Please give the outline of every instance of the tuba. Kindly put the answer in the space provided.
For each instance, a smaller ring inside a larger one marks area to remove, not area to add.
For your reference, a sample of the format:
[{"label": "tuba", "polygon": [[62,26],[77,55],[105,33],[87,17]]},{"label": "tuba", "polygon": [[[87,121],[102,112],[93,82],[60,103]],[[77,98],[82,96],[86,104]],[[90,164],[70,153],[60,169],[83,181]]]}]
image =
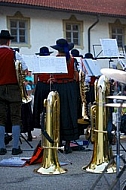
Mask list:
[{"label": "tuba", "polygon": [[19,86],[21,91],[22,103],[27,103],[31,101],[32,99],[32,98],[28,96],[25,88],[24,82],[25,74],[23,70],[22,71],[22,66],[20,61],[18,60],[16,60],[15,63],[16,73]]},{"label": "tuba", "polygon": [[[97,81],[95,91],[96,89],[96,96],[95,94],[96,99],[95,106],[94,104],[91,108],[91,131],[93,146],[93,153],[91,161],[88,165],[83,167],[83,170],[85,170],[89,172],[98,173],[104,172],[103,171],[110,161],[113,155],[112,154],[112,148],[110,144],[108,139],[107,128],[109,112],[108,107],[107,109],[104,105],[106,101],[106,97],[110,92],[110,85],[108,80],[103,74]],[[116,168],[114,160],[113,159],[113,163],[110,165],[109,166],[107,170],[107,173],[112,173],[116,171]]]},{"label": "tuba", "polygon": [[52,142],[47,139],[47,136],[43,135],[42,136],[42,145],[44,149],[43,158],[42,160],[41,167],[37,169],[35,169],[35,172],[42,174],[61,174],[66,172],[66,170],[62,168],[61,167],[58,160],[58,149],[62,149],[62,147],[59,147],[60,137],[60,102],[59,95],[57,91],[51,91],[48,95],[47,99],[44,100],[44,107],[46,107],[46,113],[45,117],[44,122],[46,126],[46,129],[45,129],[49,137],[51,138]]},{"label": "tuba", "polygon": [[82,106],[82,118],[80,119],[78,119],[78,123],[81,124],[89,124],[89,120],[87,112],[87,109],[86,102],[87,104],[86,100],[86,96],[85,92],[87,91],[87,87],[85,85],[85,75],[83,71],[81,69],[79,72],[79,82],[80,92],[81,100],[82,104],[81,102]]}]

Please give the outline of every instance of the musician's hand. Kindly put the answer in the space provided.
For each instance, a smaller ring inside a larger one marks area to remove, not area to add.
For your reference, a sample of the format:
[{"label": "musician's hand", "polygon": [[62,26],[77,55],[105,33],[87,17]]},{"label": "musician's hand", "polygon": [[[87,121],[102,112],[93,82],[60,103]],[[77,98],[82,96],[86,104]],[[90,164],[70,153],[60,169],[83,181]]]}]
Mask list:
[{"label": "musician's hand", "polygon": [[51,79],[50,77],[47,81],[47,83],[49,83],[54,84],[52,83],[56,82],[56,80],[53,76]]},{"label": "musician's hand", "polygon": [[25,75],[28,75],[28,69],[27,69],[25,70],[24,71]]}]

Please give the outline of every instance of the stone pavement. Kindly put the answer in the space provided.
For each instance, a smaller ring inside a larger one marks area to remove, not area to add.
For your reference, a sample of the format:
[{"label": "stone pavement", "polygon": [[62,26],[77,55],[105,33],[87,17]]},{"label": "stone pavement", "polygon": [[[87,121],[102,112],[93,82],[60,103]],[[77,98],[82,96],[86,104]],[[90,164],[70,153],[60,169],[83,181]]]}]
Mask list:
[{"label": "stone pavement", "polygon": [[[89,173],[83,170],[82,171],[82,167],[87,165],[90,163],[92,156],[93,150],[93,146],[90,142],[88,149],[86,146],[84,150],[80,150],[74,151],[70,154],[58,153],[59,162],[64,162],[68,164],[62,167],[68,170],[65,174],[53,175],[42,175],[35,172],[33,170],[38,168],[42,165],[40,164],[33,165],[21,167],[0,167],[0,189],[7,190],[90,190],[92,186],[96,181],[100,175],[100,174],[93,173]],[[32,133],[38,137],[31,142],[29,143],[34,147],[32,148],[30,147],[25,140],[21,138],[21,143],[22,141],[21,147],[23,151],[22,155],[18,155],[18,157],[31,157],[35,148],[40,140],[41,140],[40,130],[35,129]],[[106,190],[110,187],[107,183],[111,184],[114,179],[115,181],[116,173],[111,173],[113,174],[104,174],[104,175],[99,181],[94,189],[95,190],[99,190],[101,189]],[[12,147],[11,142],[7,146],[7,154],[3,156],[0,156],[0,161],[1,159],[14,157],[11,155],[11,151]],[[121,187],[124,182],[126,183],[126,170],[121,177],[120,181],[121,183]],[[121,139],[122,146],[123,145],[126,149],[126,137]],[[126,159],[126,152],[120,147],[121,151],[120,152]],[[113,145],[112,150],[113,148],[113,154],[117,153],[116,152],[116,145]],[[120,165],[123,165],[123,163],[120,159]]]}]

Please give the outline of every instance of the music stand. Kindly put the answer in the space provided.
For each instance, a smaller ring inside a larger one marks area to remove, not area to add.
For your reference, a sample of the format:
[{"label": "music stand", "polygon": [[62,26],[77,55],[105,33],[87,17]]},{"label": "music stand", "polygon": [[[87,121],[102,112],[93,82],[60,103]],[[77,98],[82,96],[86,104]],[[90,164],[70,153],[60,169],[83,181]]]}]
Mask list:
[{"label": "music stand", "polygon": [[[119,105],[115,107],[117,107],[117,121],[116,136],[116,155],[113,157],[116,157],[116,178],[112,184],[109,188],[110,190],[113,189],[113,188],[116,184],[117,189],[120,190],[120,178],[125,170],[126,168],[126,161],[120,154],[120,144],[121,146],[120,139],[120,131],[121,121],[121,117],[122,107],[126,107],[124,106],[123,105],[123,100],[118,99],[118,95],[117,98],[117,102],[116,106],[117,104]],[[121,158],[124,163],[124,165],[120,171],[120,160]],[[121,147],[125,150],[123,151],[126,151],[123,146]],[[113,106],[114,108],[114,103]]]},{"label": "music stand", "polygon": [[[66,61],[66,57],[65,56],[61,57],[49,56],[37,56],[36,62],[35,63],[33,67],[33,74],[39,74],[46,73],[50,75],[50,76],[49,80],[50,79],[49,83],[50,87],[50,92],[52,89],[52,83],[51,79],[53,78],[53,74],[64,74],[68,73]],[[43,118],[45,113],[44,114],[44,110],[41,114],[42,114],[42,118]],[[43,130],[41,126],[41,131],[43,135],[43,133],[44,127]]]},{"label": "music stand", "polygon": [[[94,45],[93,47],[95,59],[109,59],[109,63],[108,68],[111,68],[111,62],[113,62],[113,58],[114,59],[124,58],[124,56],[121,56],[119,53],[117,42],[117,40],[115,39],[100,39],[100,43],[102,44],[98,45]],[[101,46],[99,49],[100,52],[97,54],[97,57],[95,51],[94,46]]]},{"label": "music stand", "polygon": [[[116,138],[116,155],[113,156],[108,164],[103,171],[103,172],[96,181],[93,185],[90,190],[94,190],[94,189],[101,178],[107,170],[109,166],[114,160],[115,157],[116,159],[116,178],[111,185],[110,184],[108,190],[112,190],[115,185],[116,185],[117,190],[121,190],[120,187],[120,178],[125,170],[126,168],[126,161],[120,154],[120,131],[121,119],[121,115],[122,107],[126,107],[126,104],[123,105],[123,101],[119,99],[119,103],[117,100],[118,103],[111,103],[105,104],[105,106],[110,107],[116,107],[117,109],[117,121]],[[124,163],[124,165],[120,170],[120,160],[121,158]],[[122,146],[125,151],[126,151],[123,146]],[[118,101],[118,96],[116,96],[117,98]],[[109,97],[112,98],[112,97],[113,96]]]}]

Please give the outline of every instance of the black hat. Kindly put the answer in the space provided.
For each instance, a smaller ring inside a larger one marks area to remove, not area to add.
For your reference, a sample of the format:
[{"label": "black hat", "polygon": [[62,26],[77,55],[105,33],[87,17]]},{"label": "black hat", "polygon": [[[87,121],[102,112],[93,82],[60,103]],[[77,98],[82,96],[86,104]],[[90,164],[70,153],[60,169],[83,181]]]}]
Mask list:
[{"label": "black hat", "polygon": [[92,54],[90,53],[86,53],[84,58],[94,59]]},{"label": "black hat", "polygon": [[49,52],[49,51],[48,47],[44,46],[40,48],[40,52],[38,53],[36,53],[36,55],[45,56],[47,56],[51,54],[52,53],[54,52]]},{"label": "black hat", "polygon": [[19,52],[20,51],[18,47],[13,47],[15,48],[12,47],[13,50]]},{"label": "black hat", "polygon": [[71,53],[73,57],[80,57],[82,55],[79,55],[79,51],[76,49],[72,49]]},{"label": "black hat", "polygon": [[9,31],[7,30],[1,30],[0,37],[0,39],[14,39],[14,37],[10,35]]},{"label": "black hat", "polygon": [[56,45],[50,46],[51,47],[54,49],[59,51],[60,52],[66,53],[67,52],[71,50],[72,48],[73,50],[74,44],[75,43],[68,43],[66,39],[60,38],[62,39],[58,39],[56,42]]}]

